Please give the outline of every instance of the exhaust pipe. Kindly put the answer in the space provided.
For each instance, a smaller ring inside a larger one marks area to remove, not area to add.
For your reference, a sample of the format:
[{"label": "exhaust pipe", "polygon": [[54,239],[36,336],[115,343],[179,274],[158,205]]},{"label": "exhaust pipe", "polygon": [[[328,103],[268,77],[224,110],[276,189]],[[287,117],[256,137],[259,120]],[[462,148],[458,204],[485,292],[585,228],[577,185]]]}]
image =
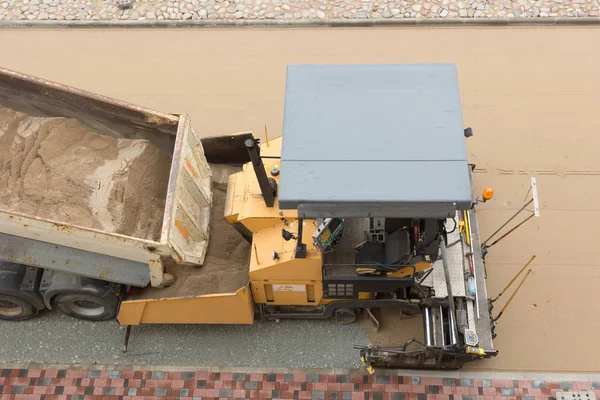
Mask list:
[{"label": "exhaust pipe", "polygon": [[245,145],[252,163],[259,185],[261,192],[263,198],[267,207],[273,207],[275,198],[274,193],[266,173],[264,165],[260,156],[260,148],[258,139],[253,139],[245,140]]}]

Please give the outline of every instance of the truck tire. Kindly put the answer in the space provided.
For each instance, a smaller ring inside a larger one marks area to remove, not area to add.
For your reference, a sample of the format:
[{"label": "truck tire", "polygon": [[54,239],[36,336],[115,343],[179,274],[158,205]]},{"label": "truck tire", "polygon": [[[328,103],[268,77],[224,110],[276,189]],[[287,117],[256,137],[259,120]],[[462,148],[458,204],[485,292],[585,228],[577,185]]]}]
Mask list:
[{"label": "truck tire", "polygon": [[117,315],[117,309],[115,305],[100,297],[93,294],[83,293],[65,293],[56,296],[54,303],[62,312],[73,317],[84,320],[99,321],[115,319]]},{"label": "truck tire", "polygon": [[33,318],[38,314],[38,310],[34,305],[23,299],[14,295],[0,294],[0,320],[19,321],[25,320]]}]

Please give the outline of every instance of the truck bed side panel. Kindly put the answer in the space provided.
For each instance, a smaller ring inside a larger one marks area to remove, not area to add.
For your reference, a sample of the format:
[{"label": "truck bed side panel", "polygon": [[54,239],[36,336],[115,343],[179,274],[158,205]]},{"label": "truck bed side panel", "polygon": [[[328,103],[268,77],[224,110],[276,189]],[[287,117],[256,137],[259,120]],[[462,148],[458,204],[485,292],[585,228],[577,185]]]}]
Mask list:
[{"label": "truck bed side panel", "polygon": [[4,260],[18,264],[61,271],[122,284],[144,287],[150,282],[150,275],[147,263],[142,263],[96,253],[24,238],[0,233],[0,251]]},{"label": "truck bed side panel", "polygon": [[135,139],[147,139],[163,150],[171,154],[179,120],[178,116],[159,112],[57,83],[6,69],[0,68],[0,104],[31,114],[42,116],[57,116],[77,118],[92,129],[111,136]]},{"label": "truck bed side panel", "polygon": [[50,243],[112,256],[142,263],[148,263],[148,251],[145,247],[156,247],[159,252],[168,254],[168,249],[157,242],[150,241],[117,234],[110,234],[98,230],[70,225],[64,225],[59,222],[35,217],[31,217],[21,214],[0,210],[0,232],[11,235]]}]

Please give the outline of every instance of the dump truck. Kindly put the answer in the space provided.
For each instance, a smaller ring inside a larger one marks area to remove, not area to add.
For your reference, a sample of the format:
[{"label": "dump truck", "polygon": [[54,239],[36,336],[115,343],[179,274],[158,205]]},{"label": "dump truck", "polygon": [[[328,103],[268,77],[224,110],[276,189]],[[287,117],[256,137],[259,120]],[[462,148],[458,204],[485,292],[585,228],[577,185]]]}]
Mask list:
[{"label": "dump truck", "polygon": [[0,105],[37,116],[73,118],[97,133],[118,138],[147,140],[171,157],[159,236],[153,239],[132,236],[9,209],[0,209],[0,319],[19,320],[35,317],[41,310],[55,308],[77,318],[92,320],[116,319],[128,328],[141,324],[252,324],[255,318],[329,319],[349,324],[364,312],[376,327],[378,309],[391,308],[406,316],[423,315],[424,343],[414,340],[397,349],[358,346],[365,367],[458,368],[466,362],[495,356],[492,319],[490,314],[476,206],[492,197],[490,188],[479,198],[473,191],[472,167],[467,160],[465,141],[472,131],[464,128],[455,65],[446,64],[417,65],[290,65],[287,70],[283,135],[262,141],[249,132],[213,137],[198,135],[187,115],[158,112],[24,74],[0,68]]}]

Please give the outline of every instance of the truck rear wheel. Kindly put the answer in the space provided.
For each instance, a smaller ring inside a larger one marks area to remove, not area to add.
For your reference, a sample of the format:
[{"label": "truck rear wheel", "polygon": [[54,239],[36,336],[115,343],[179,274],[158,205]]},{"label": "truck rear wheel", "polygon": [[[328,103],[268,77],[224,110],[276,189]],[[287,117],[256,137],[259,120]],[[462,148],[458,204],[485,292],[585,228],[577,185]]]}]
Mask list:
[{"label": "truck rear wheel", "polygon": [[67,293],[58,295],[55,297],[55,304],[63,313],[79,319],[95,321],[110,320],[116,318],[117,314],[117,310],[116,306],[105,299],[88,293]]},{"label": "truck rear wheel", "polygon": [[38,310],[34,305],[23,299],[14,295],[0,294],[0,320],[18,321],[30,319],[34,317],[38,314]]}]

